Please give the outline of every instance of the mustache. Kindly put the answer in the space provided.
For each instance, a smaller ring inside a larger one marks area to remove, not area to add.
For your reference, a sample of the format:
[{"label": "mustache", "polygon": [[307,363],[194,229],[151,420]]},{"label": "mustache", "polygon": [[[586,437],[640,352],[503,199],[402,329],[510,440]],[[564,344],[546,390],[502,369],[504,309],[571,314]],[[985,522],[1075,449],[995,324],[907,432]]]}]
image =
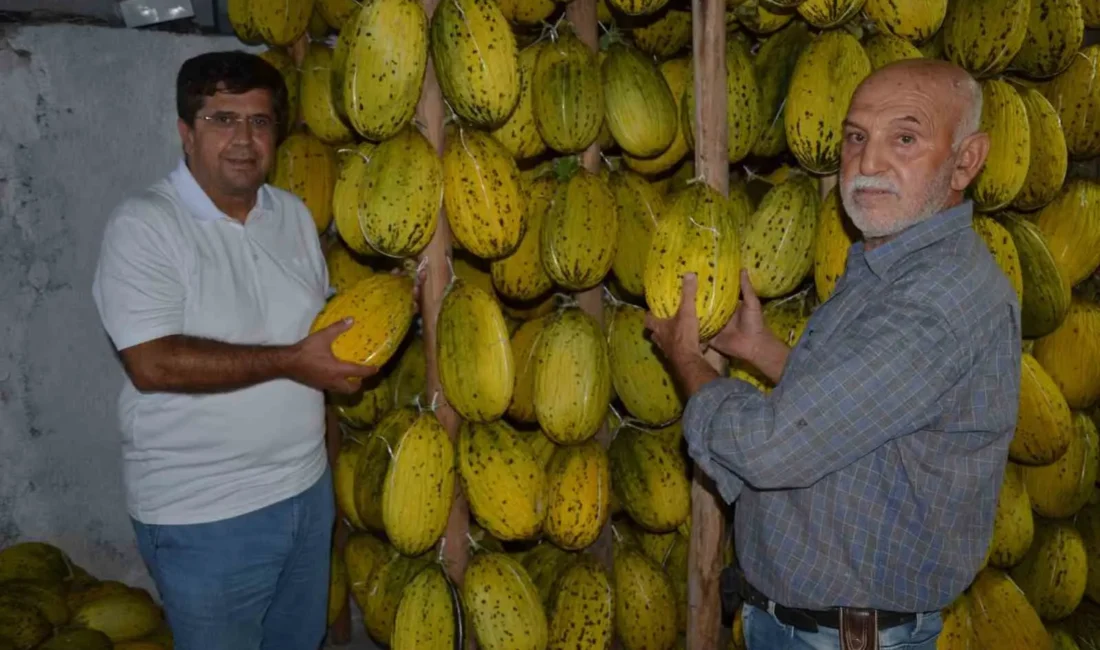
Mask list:
[{"label": "mustache", "polygon": [[884,191],[894,194],[898,194],[899,190],[895,184],[887,179],[875,176],[856,175],[848,183],[847,188],[849,192],[864,190]]}]

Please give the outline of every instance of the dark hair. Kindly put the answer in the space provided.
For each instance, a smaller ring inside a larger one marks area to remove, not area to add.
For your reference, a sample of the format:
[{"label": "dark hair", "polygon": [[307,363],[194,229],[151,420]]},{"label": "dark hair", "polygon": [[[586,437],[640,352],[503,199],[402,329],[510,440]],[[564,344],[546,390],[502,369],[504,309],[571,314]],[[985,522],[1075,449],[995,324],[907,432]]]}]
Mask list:
[{"label": "dark hair", "polygon": [[176,93],[177,111],[179,118],[193,127],[198,112],[204,105],[207,97],[212,97],[217,92],[239,94],[258,89],[265,89],[271,92],[278,134],[285,133],[287,128],[288,106],[288,92],[283,77],[277,69],[261,57],[242,51],[222,51],[202,54],[186,60],[182,65],[177,76]]}]

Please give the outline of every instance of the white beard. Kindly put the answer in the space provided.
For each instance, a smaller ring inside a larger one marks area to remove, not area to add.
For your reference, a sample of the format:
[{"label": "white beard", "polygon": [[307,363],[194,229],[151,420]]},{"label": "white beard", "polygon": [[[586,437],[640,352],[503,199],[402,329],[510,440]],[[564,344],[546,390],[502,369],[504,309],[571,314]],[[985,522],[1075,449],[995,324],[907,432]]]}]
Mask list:
[{"label": "white beard", "polygon": [[915,225],[932,217],[941,211],[946,202],[954,169],[954,160],[946,161],[930,184],[921,200],[919,209],[911,215],[903,215],[891,221],[883,223],[869,220],[852,196],[853,192],[850,186],[842,188],[840,193],[843,206],[851,221],[866,239],[875,239],[893,236]]}]

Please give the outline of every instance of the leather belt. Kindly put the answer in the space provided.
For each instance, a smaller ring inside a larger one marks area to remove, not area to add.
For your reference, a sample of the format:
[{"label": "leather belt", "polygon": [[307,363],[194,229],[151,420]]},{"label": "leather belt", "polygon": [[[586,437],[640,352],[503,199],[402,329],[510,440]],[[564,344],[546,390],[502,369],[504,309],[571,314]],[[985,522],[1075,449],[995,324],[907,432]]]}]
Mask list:
[{"label": "leather belt", "polygon": [[[877,623],[877,630],[883,630],[914,622],[918,614],[871,610],[854,608],[833,608],[825,610],[812,610],[786,607],[774,602],[774,616],[782,623],[806,632],[815,633],[822,627],[838,630],[842,630],[842,618],[846,619],[843,628],[851,628],[856,619]],[[736,580],[736,592],[743,601],[761,610],[768,611],[773,602],[765,595],[750,584],[739,570],[734,576],[727,573],[724,577],[726,581]],[[735,586],[727,581],[727,588]]]}]

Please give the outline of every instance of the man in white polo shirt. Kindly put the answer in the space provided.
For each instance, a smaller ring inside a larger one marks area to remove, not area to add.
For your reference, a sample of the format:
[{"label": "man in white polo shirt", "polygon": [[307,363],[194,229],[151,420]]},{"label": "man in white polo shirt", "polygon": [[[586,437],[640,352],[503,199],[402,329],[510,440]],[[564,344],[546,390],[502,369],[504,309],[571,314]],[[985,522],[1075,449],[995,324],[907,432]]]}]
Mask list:
[{"label": "man in white polo shirt", "polygon": [[324,638],[334,504],[325,446],[323,389],[349,393],[376,370],[336,360],[330,342],[350,325],[344,322],[308,337],[309,326],[327,298],[328,277],[315,226],[305,205],[291,194],[265,184],[287,116],[287,91],[278,71],[258,57],[241,52],[217,52],[194,57],[183,64],[177,77],[177,104],[184,159],[168,177],[122,203],[108,219],[92,292],[105,328],[120,353],[127,377],[119,402],[128,506],[142,554],[158,587],[179,650],[315,650]]}]

